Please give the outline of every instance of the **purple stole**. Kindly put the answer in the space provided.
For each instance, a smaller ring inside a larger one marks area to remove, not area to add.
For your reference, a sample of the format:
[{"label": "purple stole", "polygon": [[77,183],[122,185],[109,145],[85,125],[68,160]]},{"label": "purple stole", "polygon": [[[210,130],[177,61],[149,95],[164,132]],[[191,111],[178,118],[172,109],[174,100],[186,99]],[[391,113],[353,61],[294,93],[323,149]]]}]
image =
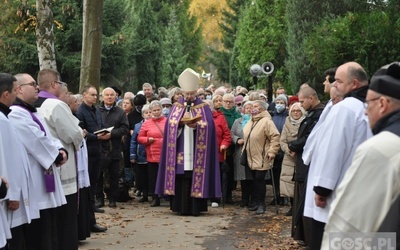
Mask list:
[{"label": "purple stole", "polygon": [[[179,123],[185,111],[185,106],[179,103],[175,103],[170,115],[168,118],[166,126],[170,127],[168,128],[165,139],[167,141],[166,154],[166,171],[164,183],[164,195],[175,195],[175,178],[176,174],[184,174],[183,162],[184,138],[183,134],[178,138]],[[206,152],[209,135],[209,130],[204,107],[208,104],[204,103],[200,103],[190,108],[190,111],[193,117],[201,115],[203,119],[197,122],[193,166],[193,183],[191,189],[191,196],[195,198],[203,198],[206,179],[206,173],[205,168],[207,160],[207,156]],[[177,150],[177,141],[180,147]]]}]

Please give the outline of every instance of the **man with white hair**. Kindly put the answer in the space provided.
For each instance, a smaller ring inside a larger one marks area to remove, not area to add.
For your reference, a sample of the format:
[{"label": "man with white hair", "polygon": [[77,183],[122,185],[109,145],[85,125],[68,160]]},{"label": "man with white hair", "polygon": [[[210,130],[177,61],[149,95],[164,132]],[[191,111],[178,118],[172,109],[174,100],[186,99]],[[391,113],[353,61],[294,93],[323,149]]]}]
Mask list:
[{"label": "man with white hair", "polygon": [[132,93],[134,92],[126,92],[124,95],[124,100],[127,99],[131,99],[135,97],[136,96]]},{"label": "man with white hair", "polygon": [[[122,109],[116,105],[116,92],[111,88],[107,87],[102,92],[103,100],[99,106],[99,108],[103,121],[105,127],[108,128],[113,127],[110,133],[106,133],[104,132],[98,136],[102,141],[102,171],[108,171],[110,184],[107,194],[109,201],[109,207],[114,208],[116,207],[116,199],[118,195],[119,167],[121,156],[121,138],[129,132],[129,126],[127,117]],[[103,173],[101,173],[96,192],[96,198],[101,205],[104,205],[103,180]]]}]

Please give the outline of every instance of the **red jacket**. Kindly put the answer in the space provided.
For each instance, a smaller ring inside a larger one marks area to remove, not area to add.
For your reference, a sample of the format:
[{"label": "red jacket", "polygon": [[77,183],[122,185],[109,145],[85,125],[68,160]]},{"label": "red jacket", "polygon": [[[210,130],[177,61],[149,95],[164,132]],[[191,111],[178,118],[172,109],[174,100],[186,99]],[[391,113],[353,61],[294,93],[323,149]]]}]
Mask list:
[{"label": "red jacket", "polygon": [[[159,163],[162,149],[162,144],[163,140],[165,123],[167,118],[163,116],[159,118],[152,118],[145,121],[142,126],[140,130],[139,134],[137,138],[138,143],[144,145],[146,150],[147,161],[153,163]],[[148,138],[153,136],[154,142],[149,144]]]},{"label": "red jacket", "polygon": [[[229,129],[228,124],[223,113],[222,112],[218,110],[219,111],[213,111],[213,117],[216,129],[217,140],[218,146],[218,151],[222,145],[225,145],[227,149],[230,145],[232,140],[231,137],[231,133]],[[219,151],[219,161],[222,162],[224,161],[224,153]]]}]

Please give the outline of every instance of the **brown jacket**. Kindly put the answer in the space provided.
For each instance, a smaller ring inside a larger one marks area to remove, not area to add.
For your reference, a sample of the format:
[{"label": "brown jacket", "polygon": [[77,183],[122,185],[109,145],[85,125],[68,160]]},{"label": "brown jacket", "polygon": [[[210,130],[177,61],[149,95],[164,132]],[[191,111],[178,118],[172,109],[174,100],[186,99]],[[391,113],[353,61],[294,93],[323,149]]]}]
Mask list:
[{"label": "brown jacket", "polygon": [[282,164],[282,169],[280,179],[280,190],[281,196],[288,197],[294,197],[294,181],[292,181],[294,172],[294,168],[296,159],[295,157],[290,156],[289,152],[288,143],[296,139],[297,139],[298,126],[293,125],[290,121],[289,116],[288,116],[285,123],[281,136],[280,141],[281,148],[285,153]]},{"label": "brown jacket", "polygon": [[[243,130],[244,134],[244,141],[247,142],[246,148],[247,152],[247,158],[249,166],[252,170],[267,170],[271,168],[272,164],[267,158],[267,154],[270,153],[277,154],[279,147],[280,135],[270,115],[267,111],[264,111],[252,117],[252,120],[247,123]],[[247,141],[248,136],[249,140]]]}]

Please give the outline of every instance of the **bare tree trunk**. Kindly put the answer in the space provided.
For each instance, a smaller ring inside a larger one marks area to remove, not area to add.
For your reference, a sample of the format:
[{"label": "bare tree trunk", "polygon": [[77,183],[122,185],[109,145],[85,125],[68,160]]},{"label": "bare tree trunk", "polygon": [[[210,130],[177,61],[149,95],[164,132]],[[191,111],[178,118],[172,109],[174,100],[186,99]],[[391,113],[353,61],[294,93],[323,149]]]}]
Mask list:
[{"label": "bare tree trunk", "polygon": [[82,51],[81,67],[80,78],[80,90],[85,85],[89,84],[93,85],[98,89],[100,81],[101,58],[102,44],[102,30],[103,8],[103,0],[83,0],[83,28]]},{"label": "bare tree trunk", "polygon": [[57,70],[56,60],[55,55],[54,41],[55,39],[53,29],[53,17],[51,0],[36,0],[37,15],[37,19],[36,38],[38,54],[39,62],[40,69],[49,68]]}]

